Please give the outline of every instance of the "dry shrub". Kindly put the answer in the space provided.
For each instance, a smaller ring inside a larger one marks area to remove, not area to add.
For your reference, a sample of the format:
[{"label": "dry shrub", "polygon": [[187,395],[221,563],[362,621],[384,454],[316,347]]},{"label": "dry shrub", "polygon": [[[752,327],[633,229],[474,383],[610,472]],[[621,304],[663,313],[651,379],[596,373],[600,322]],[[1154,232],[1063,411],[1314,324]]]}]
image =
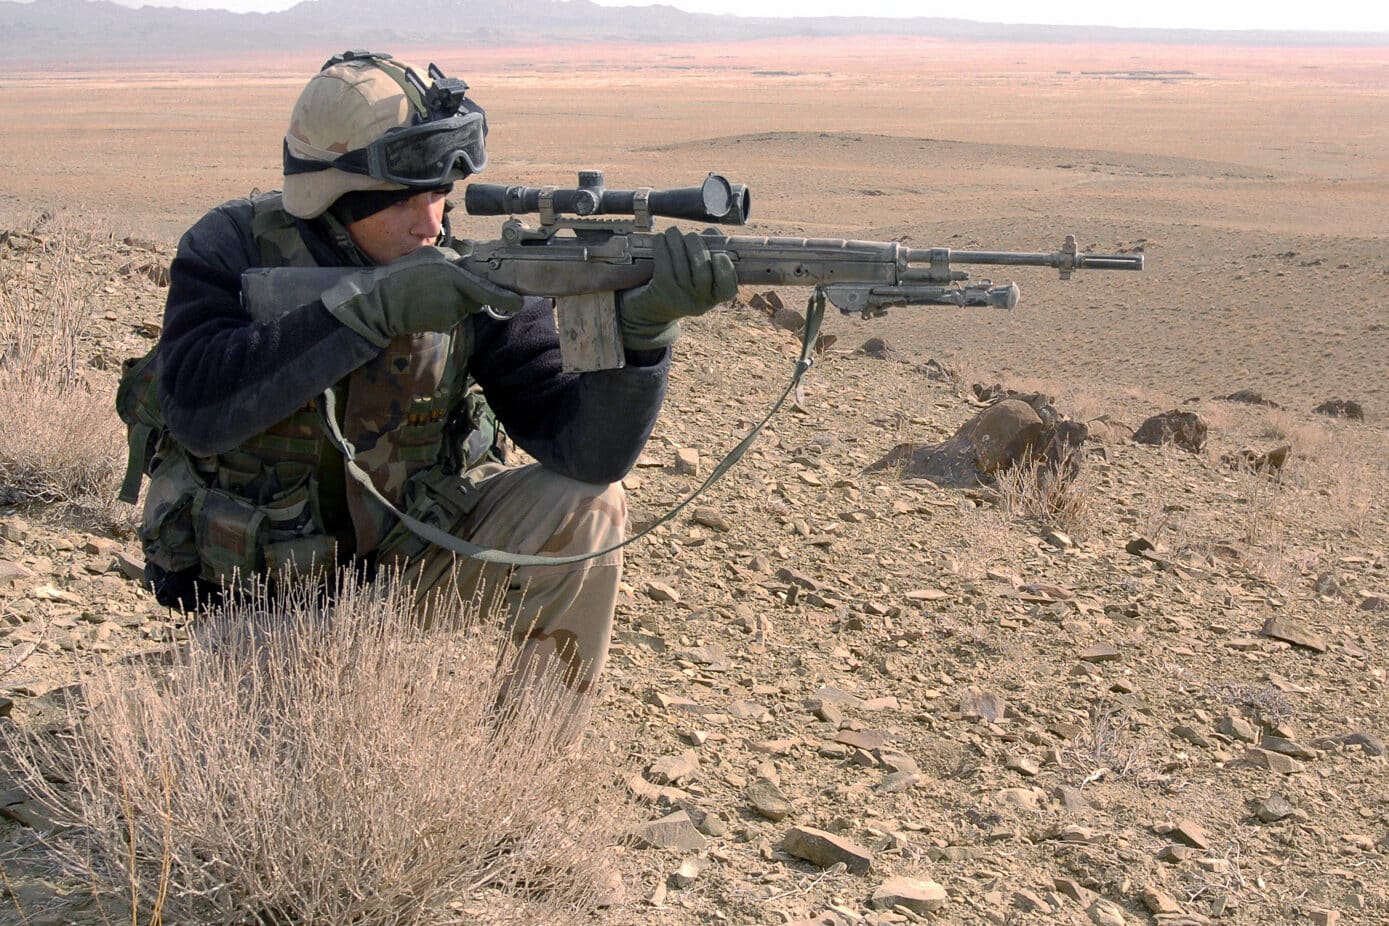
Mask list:
[{"label": "dry shrub", "polygon": [[125,445],[124,429],[114,410],[112,390],[95,387],[86,376],[81,354],[99,278],[83,271],[77,259],[83,246],[80,233],[60,225],[36,232],[13,235],[1,248],[23,243],[22,259],[7,258],[0,251],[0,489],[13,501],[72,504],[109,512],[123,466]]},{"label": "dry shrub", "polygon": [[1287,723],[1294,719],[1294,709],[1291,701],[1284,692],[1269,684],[1244,684],[1227,682],[1207,687],[1207,694],[1225,706],[1237,708],[1258,724],[1271,727]]},{"label": "dry shrub", "polygon": [[1091,705],[1089,723],[1062,749],[1062,767],[1078,777],[1082,786],[1108,778],[1127,780],[1139,785],[1152,784],[1159,779],[1153,739],[1142,733],[1134,717],[1127,710],[1108,703],[1100,703]]},{"label": "dry shrub", "polygon": [[67,503],[114,520],[120,516],[112,506],[122,472],[126,442],[110,396],[80,386],[59,392],[49,384],[10,376],[0,367],[0,487],[12,502]]},{"label": "dry shrub", "polygon": [[1231,479],[1235,486],[1235,499],[1240,505],[1234,520],[1240,530],[1239,539],[1247,544],[1264,546],[1269,549],[1281,549],[1285,544],[1288,526],[1286,519],[1288,500],[1281,474],[1261,472],[1246,466],[1236,466]]},{"label": "dry shrub", "polygon": [[1355,431],[1348,434],[1330,435],[1321,454],[1299,466],[1299,475],[1311,491],[1302,500],[1303,514],[1310,522],[1323,524],[1334,529],[1363,534],[1369,530],[1378,506],[1382,509],[1386,491],[1389,487],[1389,442],[1367,431]]},{"label": "dry shrub", "polygon": [[1096,472],[1087,465],[1081,449],[1067,446],[1054,461],[1041,457],[1033,457],[996,474],[995,488],[999,491],[1003,512],[1010,517],[1034,519],[1043,526],[1084,538],[1096,528],[1098,491]]},{"label": "dry shrub", "polygon": [[1080,383],[1067,380],[1055,380],[1033,376],[1004,376],[1002,382],[1005,387],[1021,393],[1038,393],[1055,397],[1054,405],[1065,408],[1068,416],[1074,420],[1087,423],[1100,419],[1107,419],[1114,414],[1111,395],[1090,383]]},{"label": "dry shrub", "polygon": [[[1385,469],[1386,443],[1379,433],[1344,422],[1330,421],[1284,409],[1238,408],[1221,412],[1230,416],[1228,437],[1238,437],[1242,429],[1247,438],[1232,444],[1263,449],[1273,442],[1286,443],[1293,448],[1286,467],[1277,473],[1256,473],[1243,466],[1235,478],[1243,517],[1241,540],[1266,546],[1280,546],[1288,523],[1313,525],[1333,530],[1365,533],[1374,517],[1376,507],[1389,483],[1389,470]],[[1207,419],[1214,431],[1218,422]]]},{"label": "dry shrub", "polygon": [[[1246,424],[1252,411],[1248,406],[1227,402],[1208,402],[1201,405],[1198,413],[1207,425],[1210,433],[1230,434]],[[1175,403],[1163,406],[1169,408],[1177,407]]]},{"label": "dry shrub", "polygon": [[591,908],[605,885],[605,858],[618,838],[626,806],[594,743],[567,743],[563,689],[551,680],[533,682],[526,698],[496,708],[513,651],[503,631],[452,608],[439,613],[429,629],[418,626],[409,589],[376,584],[347,587],[333,604],[298,587],[272,608],[263,595],[206,616],[168,669],[150,664],[94,669],[59,736],[8,739],[32,793],[62,826],[44,841],[55,873],[87,882],[101,906],[133,924],[455,924],[466,907],[493,897],[491,922],[564,922]]},{"label": "dry shrub", "polygon": [[1333,525],[1357,533],[1364,534],[1370,523],[1376,503],[1382,501],[1389,479],[1383,465],[1346,455],[1327,464],[1323,469],[1324,513]]},{"label": "dry shrub", "polygon": [[968,582],[980,581],[986,577],[988,570],[997,568],[1011,570],[1023,558],[1031,552],[1031,548],[1012,526],[1005,514],[995,507],[975,507],[974,503],[962,499],[958,506],[958,517],[951,527],[951,534],[956,540],[944,550],[944,567],[951,573]]},{"label": "dry shrub", "polygon": [[1261,440],[1285,442],[1292,446],[1297,459],[1316,461],[1324,461],[1334,442],[1334,436],[1327,424],[1284,409],[1263,409],[1264,421],[1256,436]]}]

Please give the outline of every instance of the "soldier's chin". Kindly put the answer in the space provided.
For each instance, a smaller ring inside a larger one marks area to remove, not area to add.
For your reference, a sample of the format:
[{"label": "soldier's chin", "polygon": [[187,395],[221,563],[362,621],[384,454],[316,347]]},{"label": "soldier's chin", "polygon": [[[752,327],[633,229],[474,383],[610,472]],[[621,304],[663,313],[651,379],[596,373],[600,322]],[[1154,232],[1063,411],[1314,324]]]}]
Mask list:
[{"label": "soldier's chin", "polygon": [[394,249],[394,251],[384,263],[390,263],[414,253],[425,246],[434,245],[435,239],[428,239],[401,245]]}]

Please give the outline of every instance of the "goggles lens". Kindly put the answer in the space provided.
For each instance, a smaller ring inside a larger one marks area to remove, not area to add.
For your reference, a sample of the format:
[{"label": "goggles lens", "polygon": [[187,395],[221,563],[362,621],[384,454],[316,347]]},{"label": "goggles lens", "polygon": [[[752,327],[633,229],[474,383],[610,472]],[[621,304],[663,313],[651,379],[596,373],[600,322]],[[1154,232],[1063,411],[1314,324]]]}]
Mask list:
[{"label": "goggles lens", "polygon": [[368,172],[379,179],[408,186],[436,186],[449,182],[459,160],[463,161],[468,174],[480,172],[485,166],[487,161],[483,132],[483,115],[474,111],[401,129],[390,130],[368,148]]}]

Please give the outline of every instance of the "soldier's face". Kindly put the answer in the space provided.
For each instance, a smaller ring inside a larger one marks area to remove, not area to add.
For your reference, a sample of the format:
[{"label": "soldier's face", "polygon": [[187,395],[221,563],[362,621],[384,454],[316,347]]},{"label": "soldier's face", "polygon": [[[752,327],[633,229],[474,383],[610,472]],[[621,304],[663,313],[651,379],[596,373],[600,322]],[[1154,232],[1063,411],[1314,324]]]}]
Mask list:
[{"label": "soldier's face", "polygon": [[421,247],[434,244],[440,234],[445,206],[446,190],[425,191],[349,224],[346,229],[359,250],[378,265],[387,264],[411,253]]}]

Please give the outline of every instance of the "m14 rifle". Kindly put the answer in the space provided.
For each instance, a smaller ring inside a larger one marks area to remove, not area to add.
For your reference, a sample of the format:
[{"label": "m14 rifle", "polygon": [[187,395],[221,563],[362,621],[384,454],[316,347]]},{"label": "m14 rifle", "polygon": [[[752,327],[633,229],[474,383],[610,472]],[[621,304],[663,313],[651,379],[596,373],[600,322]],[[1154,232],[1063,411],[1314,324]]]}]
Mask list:
[{"label": "m14 rifle", "polygon": [[[575,371],[618,368],[624,361],[614,293],[643,284],[651,278],[654,219],[661,217],[735,226],[746,224],[752,200],[748,189],[712,172],[700,186],[666,190],[607,190],[600,171],[582,171],[576,188],[528,187],[472,183],[465,189],[465,209],[471,216],[508,216],[496,241],[454,241],[464,268],[518,294],[555,297],[565,369]],[[741,285],[814,286],[844,314],[883,315],[889,307],[909,305],[987,306],[1012,309],[1020,296],[1015,283],[969,282],[970,274],[955,265],[1051,266],[1066,280],[1077,270],[1142,270],[1142,254],[1095,255],[1078,251],[1075,236],[1067,236],[1060,249],[1050,252],[967,251],[944,248],[909,248],[900,243],[787,237],[728,236],[711,228],[703,231],[710,251],[728,254]],[[311,301],[346,275],[360,271],[342,268],[280,268],[252,270],[243,275],[243,294],[253,315]],[[538,214],[538,224],[529,227],[517,215]]]}]

